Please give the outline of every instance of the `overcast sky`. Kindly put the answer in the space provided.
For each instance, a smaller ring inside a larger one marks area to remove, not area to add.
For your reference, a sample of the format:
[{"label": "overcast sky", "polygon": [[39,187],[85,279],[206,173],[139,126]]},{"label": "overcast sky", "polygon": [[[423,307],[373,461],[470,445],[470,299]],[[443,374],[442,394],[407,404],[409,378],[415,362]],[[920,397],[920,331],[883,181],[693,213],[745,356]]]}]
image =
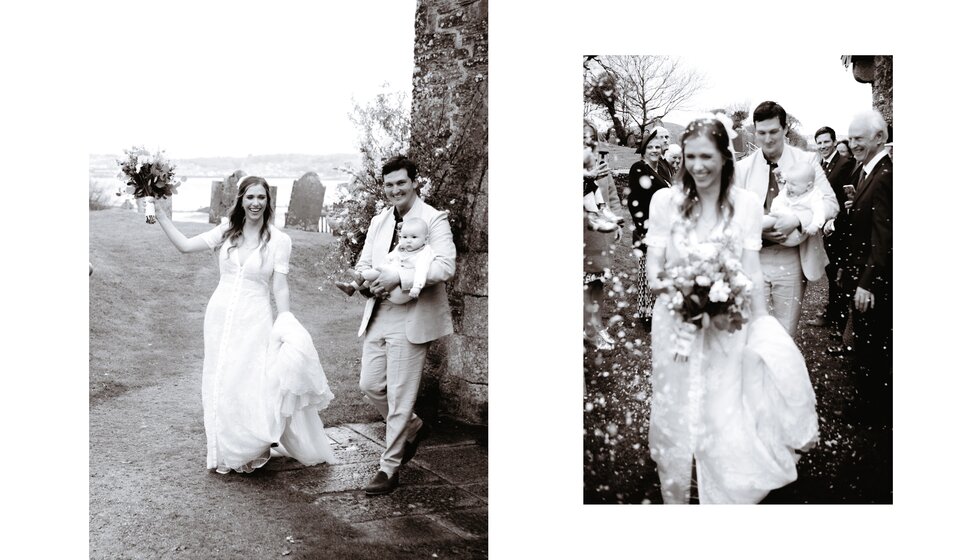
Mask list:
[{"label": "overcast sky", "polygon": [[89,48],[95,55],[90,73],[97,76],[82,93],[80,111],[87,115],[86,135],[90,153],[114,153],[134,144],[144,144],[151,149],[165,149],[171,157],[240,156],[251,154],[356,152],[356,135],[348,117],[354,99],[367,103],[387,81],[391,90],[412,91],[415,2],[281,3],[273,10],[237,9],[234,3],[197,3],[192,11],[154,10],[153,20],[130,26],[119,15],[124,12],[93,8]]},{"label": "overcast sky", "polygon": [[688,66],[705,74],[705,86],[688,104],[691,110],[671,112],[665,117],[665,121],[686,124],[698,112],[724,107],[733,103],[747,102],[751,110],[762,101],[769,100],[776,101],[801,121],[802,131],[809,136],[822,126],[831,126],[841,136],[845,136],[851,119],[855,113],[872,107],[871,86],[854,81],[851,69],[844,69],[840,59],[841,54],[829,51],[812,53],[795,51],[790,55],[775,52],[757,56],[747,53],[735,58],[720,57],[715,53],[706,56],[685,54],[678,57]]}]

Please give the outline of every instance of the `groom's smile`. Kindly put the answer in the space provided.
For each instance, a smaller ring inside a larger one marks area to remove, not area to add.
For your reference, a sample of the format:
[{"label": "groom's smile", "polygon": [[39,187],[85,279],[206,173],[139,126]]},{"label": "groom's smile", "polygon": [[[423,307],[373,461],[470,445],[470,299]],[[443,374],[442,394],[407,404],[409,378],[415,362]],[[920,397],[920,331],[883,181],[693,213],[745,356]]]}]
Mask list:
[{"label": "groom's smile", "polygon": [[416,182],[410,179],[405,169],[398,170],[384,175],[384,191],[387,198],[392,205],[403,215],[411,209],[417,199],[416,186]]}]

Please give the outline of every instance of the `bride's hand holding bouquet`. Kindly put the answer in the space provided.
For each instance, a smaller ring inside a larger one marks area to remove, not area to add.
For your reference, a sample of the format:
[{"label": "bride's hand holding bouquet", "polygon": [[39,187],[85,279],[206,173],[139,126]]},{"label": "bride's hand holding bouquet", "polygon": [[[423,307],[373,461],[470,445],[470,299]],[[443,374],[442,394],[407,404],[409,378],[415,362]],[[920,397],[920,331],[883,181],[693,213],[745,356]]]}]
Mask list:
[{"label": "bride's hand holding bouquet", "polygon": [[124,152],[123,158],[116,160],[121,168],[118,178],[126,184],[125,192],[144,202],[146,222],[152,224],[156,222],[156,214],[154,204],[155,199],[165,199],[177,192],[177,188],[185,178],[178,180],[175,175],[175,165],[165,157],[162,151],[152,154],[142,146],[135,146]]},{"label": "bride's hand holding bouquet", "polygon": [[704,328],[714,328],[721,331],[734,332],[749,321],[749,309],[752,304],[752,282],[743,271],[741,261],[727,248],[703,252],[691,251],[683,261],[662,271],[650,283],[651,289],[666,295],[668,308],[676,322],[672,338],[675,348],[675,361],[687,361],[698,330]]}]

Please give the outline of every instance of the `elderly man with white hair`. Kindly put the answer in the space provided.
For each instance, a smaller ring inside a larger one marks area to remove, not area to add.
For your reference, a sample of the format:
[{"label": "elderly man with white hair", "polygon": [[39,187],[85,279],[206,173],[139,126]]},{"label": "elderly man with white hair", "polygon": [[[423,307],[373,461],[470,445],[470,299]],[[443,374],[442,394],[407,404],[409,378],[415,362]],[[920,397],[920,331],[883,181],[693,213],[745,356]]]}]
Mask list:
[{"label": "elderly man with white hair", "polygon": [[665,158],[672,167],[675,174],[680,168],[682,161],[682,149],[679,144],[674,143],[669,145],[665,154]]},{"label": "elderly man with white hair", "polygon": [[892,163],[885,146],[888,139],[887,123],[877,110],[859,113],[853,120],[848,131],[850,146],[861,170],[853,199],[846,203],[850,227],[848,248],[850,252],[844,287],[853,298],[853,318],[856,356],[859,369],[857,384],[863,419],[869,426],[889,428],[891,423],[892,349]]},{"label": "elderly man with white hair", "polygon": [[[671,135],[668,129],[662,126],[657,126],[651,131],[656,133],[655,141],[660,143],[662,154],[667,154],[671,139]],[[665,157],[661,157],[658,163],[657,172],[663,177],[669,180],[674,174],[674,169]]]}]

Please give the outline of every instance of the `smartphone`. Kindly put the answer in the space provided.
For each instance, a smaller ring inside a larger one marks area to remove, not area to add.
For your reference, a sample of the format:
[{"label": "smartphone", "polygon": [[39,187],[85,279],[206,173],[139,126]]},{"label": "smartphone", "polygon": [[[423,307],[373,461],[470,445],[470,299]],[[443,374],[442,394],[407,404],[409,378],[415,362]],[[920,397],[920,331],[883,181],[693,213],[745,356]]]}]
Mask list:
[{"label": "smartphone", "polygon": [[856,192],[854,185],[845,185],[841,188],[843,188],[845,194],[848,200],[853,200]]}]

